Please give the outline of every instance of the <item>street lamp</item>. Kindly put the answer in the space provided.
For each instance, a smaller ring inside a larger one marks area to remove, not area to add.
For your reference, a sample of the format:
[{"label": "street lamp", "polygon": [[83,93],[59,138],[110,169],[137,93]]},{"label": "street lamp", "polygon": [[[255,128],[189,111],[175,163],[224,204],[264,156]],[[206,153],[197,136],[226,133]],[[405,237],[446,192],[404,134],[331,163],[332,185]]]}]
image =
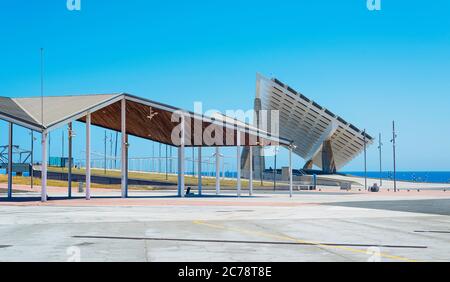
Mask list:
[{"label": "street lamp", "polygon": [[380,177],[380,188],[382,185],[382,149],[383,143],[381,141],[382,136],[380,132],[379,137],[379,147],[378,145],[379,153],[379,161]]},{"label": "street lamp", "polygon": [[393,160],[394,170],[393,174],[394,184],[394,192],[398,191],[397,190],[396,181],[396,140],[397,136],[395,130],[395,121],[393,121],[392,124],[393,133],[393,137],[391,141],[393,145]]},{"label": "street lamp", "polygon": [[365,185],[365,190],[368,190],[367,183],[367,149],[366,151],[367,147],[366,134],[366,129],[364,129],[363,133],[364,151],[364,167]]}]

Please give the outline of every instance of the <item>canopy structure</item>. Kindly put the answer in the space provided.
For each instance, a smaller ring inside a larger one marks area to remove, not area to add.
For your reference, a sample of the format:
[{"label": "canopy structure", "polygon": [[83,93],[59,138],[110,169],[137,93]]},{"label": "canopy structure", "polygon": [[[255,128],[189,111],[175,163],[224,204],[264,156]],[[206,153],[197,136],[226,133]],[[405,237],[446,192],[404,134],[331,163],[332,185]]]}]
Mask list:
[{"label": "canopy structure", "polygon": [[[272,135],[248,124],[231,119],[212,118],[125,93],[108,94],[19,98],[0,97],[0,119],[10,122],[10,144],[12,144],[12,124],[16,124],[42,133],[42,174],[43,190],[42,199],[46,200],[45,188],[46,184],[47,156],[46,140],[48,132],[63,126],[69,126],[69,138],[72,138],[71,129],[72,122],[77,121],[86,123],[86,198],[90,198],[89,190],[90,184],[90,126],[95,125],[100,127],[122,132],[122,196],[127,197],[128,190],[127,177],[128,135],[135,136],[178,147],[179,170],[178,192],[181,197],[184,193],[184,161],[184,147],[215,147],[234,146],[238,148],[238,165],[240,161],[240,146],[246,147],[276,145],[290,146],[292,142],[287,139]],[[238,177],[238,195],[240,192],[240,177]],[[201,186],[201,177],[199,177],[199,189]],[[199,150],[199,159],[201,159],[201,150]],[[218,192],[221,187],[216,187]],[[240,168],[237,175],[240,176]]]},{"label": "canopy structure", "polygon": [[241,131],[241,145],[264,146],[270,144],[290,144],[289,140],[271,135],[250,125],[232,119],[212,118],[128,94],[122,93],[120,94],[103,94],[68,96],[62,96],[23,98],[14,98],[0,97],[0,118],[39,132],[50,131],[74,121],[86,122],[87,113],[91,113],[91,124],[112,130],[121,131],[121,101],[126,99],[126,134],[131,135],[174,146],[180,146],[172,140],[171,134],[179,122],[172,121],[173,114],[178,112],[191,119],[190,124],[201,126],[196,130],[192,125],[184,146],[211,146],[211,144],[206,144],[204,138],[198,137],[204,134],[206,129],[216,132],[223,132],[223,141],[215,145],[226,146],[235,146],[237,137],[230,141],[236,134],[237,130]]},{"label": "canopy structure", "polygon": [[317,166],[327,173],[334,173],[340,169],[362,152],[365,146],[372,144],[374,139],[368,134],[322,106],[275,78],[270,79],[258,74],[257,77],[257,86],[255,102],[255,110],[279,110],[279,135],[292,140],[295,145],[294,153],[306,160],[306,164],[304,169],[311,169],[313,164]]}]

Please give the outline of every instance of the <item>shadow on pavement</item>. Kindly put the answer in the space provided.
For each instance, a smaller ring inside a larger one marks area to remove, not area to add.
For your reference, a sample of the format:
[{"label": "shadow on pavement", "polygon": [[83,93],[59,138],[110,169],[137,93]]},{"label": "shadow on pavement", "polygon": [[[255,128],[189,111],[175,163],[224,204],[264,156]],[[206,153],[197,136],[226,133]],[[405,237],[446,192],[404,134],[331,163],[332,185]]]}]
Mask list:
[{"label": "shadow on pavement", "polygon": [[443,215],[450,215],[450,199],[428,199],[424,200],[409,200],[387,201],[368,201],[346,202],[324,203],[324,205],[361,208],[385,210],[406,212],[421,213]]},{"label": "shadow on pavement", "polygon": [[[24,202],[36,202],[41,201],[41,197],[37,196],[33,196],[28,197],[24,196],[14,197],[10,199],[6,197],[0,197],[0,202],[8,202],[12,203],[17,202],[17,203]],[[180,197],[174,195],[165,195],[167,196],[162,195],[152,196],[143,195],[141,196],[130,196],[126,199],[179,199]],[[236,195],[201,195],[203,196],[196,195],[191,196],[187,196],[184,198],[191,199],[214,198],[218,199],[229,198],[238,198]],[[66,201],[85,199],[85,197],[81,196],[74,196],[70,198],[68,197],[53,197],[49,196],[48,201],[68,200]],[[122,196],[91,196],[91,199],[122,199]],[[240,198],[253,198],[256,196],[242,196]]]}]

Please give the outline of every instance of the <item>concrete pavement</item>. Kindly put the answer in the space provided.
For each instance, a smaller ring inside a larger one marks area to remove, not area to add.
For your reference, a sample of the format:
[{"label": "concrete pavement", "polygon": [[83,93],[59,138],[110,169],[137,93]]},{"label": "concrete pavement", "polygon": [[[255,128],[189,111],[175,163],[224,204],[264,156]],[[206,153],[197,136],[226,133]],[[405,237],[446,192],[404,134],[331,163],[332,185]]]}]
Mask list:
[{"label": "concrete pavement", "polygon": [[0,201],[0,261],[260,261],[391,261],[395,262],[412,261],[450,261],[450,224],[449,209],[450,193],[434,191],[419,193],[355,193],[332,190],[319,192],[296,192],[291,200],[285,192],[273,193],[257,193],[255,197],[235,198],[233,192],[220,197],[191,198],[177,199],[165,191],[155,192],[133,192],[130,199],[111,198],[108,191],[101,191],[103,197],[87,201],[83,199],[49,201],[43,204],[33,198],[18,202]]}]

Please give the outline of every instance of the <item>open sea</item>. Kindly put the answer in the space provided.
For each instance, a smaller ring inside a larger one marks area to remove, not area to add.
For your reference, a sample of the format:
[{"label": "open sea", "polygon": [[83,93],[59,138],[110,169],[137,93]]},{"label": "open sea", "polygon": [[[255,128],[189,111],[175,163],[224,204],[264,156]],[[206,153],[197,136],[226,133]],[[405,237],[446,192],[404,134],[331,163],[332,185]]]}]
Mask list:
[{"label": "open sea", "polygon": [[[450,183],[450,172],[446,171],[441,172],[437,171],[428,172],[424,171],[398,171],[396,175],[397,180],[406,181],[418,182],[439,183]],[[382,172],[381,177],[384,179],[393,180],[393,172]],[[377,172],[370,171],[366,173],[369,178],[380,178],[380,173],[381,172]],[[364,172],[357,171],[359,172],[341,172],[349,175],[359,176],[364,177]]]}]

